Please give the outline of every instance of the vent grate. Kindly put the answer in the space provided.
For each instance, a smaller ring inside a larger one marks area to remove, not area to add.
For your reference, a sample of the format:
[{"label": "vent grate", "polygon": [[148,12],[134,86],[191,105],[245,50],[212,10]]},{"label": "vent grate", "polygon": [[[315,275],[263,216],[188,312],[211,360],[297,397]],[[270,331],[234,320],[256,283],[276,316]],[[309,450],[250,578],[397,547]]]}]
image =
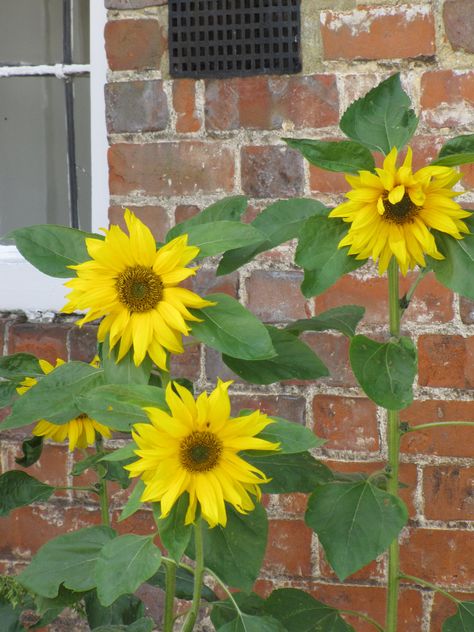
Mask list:
[{"label": "vent grate", "polygon": [[301,71],[300,47],[300,0],[169,0],[169,38],[170,72],[173,77],[221,77],[266,74],[293,74]]}]

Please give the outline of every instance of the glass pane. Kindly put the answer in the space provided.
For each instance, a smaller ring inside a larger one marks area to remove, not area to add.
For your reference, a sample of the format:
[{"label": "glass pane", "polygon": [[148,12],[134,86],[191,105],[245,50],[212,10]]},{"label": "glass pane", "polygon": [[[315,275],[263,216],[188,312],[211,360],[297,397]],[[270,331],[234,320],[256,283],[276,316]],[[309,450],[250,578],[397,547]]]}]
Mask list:
[{"label": "glass pane", "polygon": [[3,234],[17,227],[40,223],[69,224],[67,160],[67,145],[65,115],[64,82],[53,77],[0,78],[0,233]]},{"label": "glass pane", "polygon": [[0,0],[0,65],[31,65],[61,63],[63,57],[62,0]]},{"label": "glass pane", "polygon": [[89,17],[90,11],[89,7],[90,5],[88,0],[73,0],[73,30],[73,62],[75,63],[84,64],[89,63],[90,57]]},{"label": "glass pane", "polygon": [[90,82],[89,77],[78,77],[74,79],[74,109],[76,140],[76,168],[78,187],[78,205],[80,229],[90,231],[91,227],[91,157],[90,112]]}]

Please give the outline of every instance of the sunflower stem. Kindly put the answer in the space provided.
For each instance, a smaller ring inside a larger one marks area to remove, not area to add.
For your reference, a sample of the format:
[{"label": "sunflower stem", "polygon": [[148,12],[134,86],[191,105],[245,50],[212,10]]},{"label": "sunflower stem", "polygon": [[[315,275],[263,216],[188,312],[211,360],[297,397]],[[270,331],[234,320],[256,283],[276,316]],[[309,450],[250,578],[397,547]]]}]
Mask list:
[{"label": "sunflower stem", "polygon": [[[107,486],[107,482],[105,478],[96,470],[98,481],[98,491],[100,503],[101,514],[101,518],[102,524],[106,526],[110,526],[109,506],[109,502]],[[96,451],[98,454],[103,452],[103,442],[102,437],[97,434],[95,443]]]},{"label": "sunflower stem", "polygon": [[202,519],[198,518],[196,521],[194,530],[195,538],[195,552],[196,556],[194,574],[194,584],[192,605],[190,610],[183,625],[182,632],[191,632],[194,628],[199,611],[201,598],[202,587],[204,572],[204,553],[202,527]]},{"label": "sunflower stem", "polygon": [[165,561],[166,571],[165,600],[164,622],[163,620],[164,625],[163,632],[172,632],[174,621],[174,603],[176,588],[176,579],[177,565],[172,561]]},{"label": "sunflower stem", "polygon": [[439,422],[432,422],[418,425],[414,426],[408,426],[402,430],[402,434],[405,434],[422,430],[440,427],[447,426],[469,426],[474,427],[474,421],[443,421]]}]

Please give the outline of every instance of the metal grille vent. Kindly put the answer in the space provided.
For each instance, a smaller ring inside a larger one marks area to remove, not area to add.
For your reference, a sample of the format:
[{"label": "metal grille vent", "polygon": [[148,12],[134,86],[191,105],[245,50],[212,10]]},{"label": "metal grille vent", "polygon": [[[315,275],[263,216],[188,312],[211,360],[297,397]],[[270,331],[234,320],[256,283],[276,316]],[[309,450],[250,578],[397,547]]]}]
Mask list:
[{"label": "metal grille vent", "polygon": [[220,77],[265,74],[288,74],[301,72],[300,47],[300,0],[170,0],[169,5],[169,46],[171,75],[175,77]]}]

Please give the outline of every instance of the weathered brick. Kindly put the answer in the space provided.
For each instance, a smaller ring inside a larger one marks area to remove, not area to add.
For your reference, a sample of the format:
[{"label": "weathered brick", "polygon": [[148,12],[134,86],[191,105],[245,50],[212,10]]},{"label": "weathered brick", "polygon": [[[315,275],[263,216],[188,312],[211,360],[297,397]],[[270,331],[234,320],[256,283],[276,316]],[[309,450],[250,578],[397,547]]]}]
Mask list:
[{"label": "weathered brick", "polygon": [[247,146],[242,148],[241,156],[242,184],[243,191],[251,196],[259,198],[272,197],[289,197],[301,195],[303,191],[304,174],[303,167],[303,160],[300,154],[288,148],[279,146]]},{"label": "weathered brick", "polygon": [[[43,446],[42,454],[39,461],[26,469],[16,464],[15,459],[23,456],[21,445],[16,446],[16,449],[11,449],[7,452],[5,466],[5,470],[18,470],[23,471],[47,484],[55,486],[64,486],[68,484],[67,479],[68,449],[66,446],[55,443],[46,442]],[[67,492],[61,491],[54,495],[64,496]],[[24,437],[27,438],[27,432]]]},{"label": "weathered brick", "polygon": [[[161,206],[127,206],[145,225],[149,227],[154,236],[157,241],[163,241],[170,227],[166,209]],[[127,232],[124,216],[125,207],[115,206],[109,207],[109,220],[111,224],[118,224],[123,230]]]},{"label": "weathered brick", "polygon": [[[385,572],[385,566],[383,557],[380,558],[371,562],[354,573],[350,575],[350,581],[355,582],[379,581],[383,580]],[[319,547],[319,567],[321,578],[337,581],[337,576],[330,565],[326,558],[324,550],[320,544]]]},{"label": "weathered brick", "polygon": [[199,213],[200,211],[199,207],[195,205],[178,205],[175,209],[175,220],[176,224],[182,222]]},{"label": "weathered brick", "polygon": [[421,95],[422,121],[433,127],[460,127],[471,128],[474,123],[474,71],[462,70],[436,70],[423,73],[421,80]]},{"label": "weathered brick", "polygon": [[216,277],[215,270],[202,268],[197,271],[196,276],[192,278],[191,289],[195,292],[202,296],[213,293],[225,293],[237,299],[238,287],[238,273],[236,272],[220,277]]},{"label": "weathered brick", "polygon": [[465,338],[453,335],[421,335],[418,341],[419,363],[419,384],[423,386],[474,388],[474,337]]},{"label": "weathered brick", "polygon": [[155,80],[151,81],[137,81],[108,83],[105,88],[106,104],[106,112],[107,128],[109,133],[130,133],[160,131],[166,129],[169,116],[167,98],[163,88],[162,81]]},{"label": "weathered brick", "polygon": [[141,71],[151,69],[158,69],[167,46],[167,39],[162,27],[157,20],[149,19],[124,19],[115,21],[110,21],[106,24],[105,33],[106,50],[109,67],[112,71],[127,70],[134,70]]},{"label": "weathered brick", "polygon": [[206,193],[230,192],[233,188],[234,166],[234,158],[230,149],[217,143],[190,142],[169,142],[142,144],[117,144],[112,146],[109,151],[110,183],[111,194],[120,195],[134,194],[158,196],[163,195],[180,195]]},{"label": "weathered brick", "polygon": [[423,471],[423,481],[425,514],[426,518],[445,521],[454,520],[474,520],[474,468],[470,467],[444,466],[426,466]]},{"label": "weathered brick", "polygon": [[362,8],[347,12],[325,11],[321,13],[321,32],[325,59],[379,59],[412,58],[435,55],[435,39],[434,18],[430,7],[423,5],[403,5],[395,6]]},{"label": "weathered brick", "polygon": [[379,448],[378,431],[375,406],[370,400],[363,398],[337,397],[330,395],[316,395],[313,401],[314,429],[317,436],[327,440],[325,448],[332,449],[376,452]]},{"label": "weathered brick", "polygon": [[[430,624],[429,632],[437,632],[441,630],[444,622],[449,617],[453,616],[457,610],[456,605],[453,601],[438,593],[434,593],[434,599],[431,611]],[[462,593],[449,591],[454,597],[463,601],[472,601],[473,596],[472,593]]]},{"label": "weathered brick", "polygon": [[266,323],[286,322],[310,316],[309,309],[299,287],[302,280],[302,274],[299,272],[258,270],[253,272],[247,280],[248,306],[250,310]]},{"label": "weathered brick", "polygon": [[303,521],[278,519],[280,520],[270,520],[269,525],[268,545],[262,569],[275,575],[312,576],[311,551],[312,531]]},{"label": "weathered brick", "polygon": [[261,129],[318,128],[337,124],[339,101],[335,75],[322,75],[275,77],[259,76],[221,80],[211,80],[206,83],[206,127],[210,130]]},{"label": "weathered brick", "polygon": [[329,377],[320,378],[320,382],[333,386],[356,386],[357,384],[349,363],[349,341],[345,336],[316,332],[303,334],[302,339],[310,346],[326,365],[329,371]]},{"label": "weathered brick", "polygon": [[474,22],[473,18],[474,12],[474,0],[449,0],[444,4],[443,11],[443,17],[446,34],[453,49],[457,50],[462,49],[468,52],[474,53]]},{"label": "weathered brick", "polygon": [[89,324],[81,327],[76,326],[71,329],[68,338],[68,343],[70,350],[70,360],[76,360],[84,362],[91,362],[97,352],[97,326]]},{"label": "weathered brick", "polygon": [[313,193],[345,193],[350,188],[343,174],[329,171],[310,165],[310,188]]},{"label": "weathered brick", "polygon": [[201,122],[196,109],[196,82],[190,79],[178,79],[173,82],[173,106],[177,116],[176,121],[176,131],[182,133],[197,132],[201,127]]},{"label": "weathered brick", "polygon": [[305,407],[306,403],[304,397],[292,395],[245,394],[233,393],[231,397],[232,407],[232,414],[237,415],[240,410],[247,409],[260,410],[268,415],[273,416],[277,415],[286,419],[299,423],[304,424],[305,418]]},{"label": "weathered brick", "polygon": [[54,364],[58,358],[65,360],[67,359],[66,341],[69,329],[73,328],[73,325],[50,324],[27,322],[26,323],[14,324],[10,329],[8,354],[23,352],[32,353],[41,359],[45,359]]},{"label": "weathered brick", "polygon": [[[472,447],[474,440],[474,427],[452,426],[444,426],[407,433],[402,437],[401,444],[402,453],[444,456],[472,457]],[[446,401],[438,400],[426,400],[424,401],[416,401],[409,407],[401,411],[401,420],[414,426],[426,423],[452,421],[474,421],[474,401],[450,400]]]},{"label": "weathered brick", "polygon": [[284,513],[299,517],[300,519],[304,519],[304,514],[306,510],[308,495],[301,493],[287,493],[277,495],[277,501],[279,509]]},{"label": "weathered brick", "polygon": [[471,325],[474,324],[474,301],[460,296],[460,313],[462,321],[467,325]]},{"label": "weathered brick", "polygon": [[[195,344],[190,346],[186,346],[183,354],[172,354],[170,360],[170,372],[173,377],[184,377],[194,382],[200,377],[200,365],[201,345]],[[185,338],[185,343],[187,342]]]}]

